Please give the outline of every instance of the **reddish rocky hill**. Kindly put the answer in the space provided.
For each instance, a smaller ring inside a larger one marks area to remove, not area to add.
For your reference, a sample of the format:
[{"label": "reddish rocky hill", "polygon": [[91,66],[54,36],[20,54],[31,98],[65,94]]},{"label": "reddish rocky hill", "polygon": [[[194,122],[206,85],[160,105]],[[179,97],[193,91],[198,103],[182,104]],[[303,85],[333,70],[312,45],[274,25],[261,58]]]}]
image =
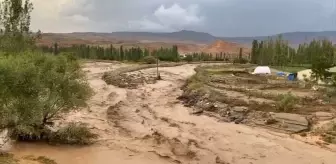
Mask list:
[{"label": "reddish rocky hill", "polygon": [[250,52],[250,48],[245,47],[239,44],[225,41],[221,40],[218,40],[213,43],[205,47],[201,50],[203,52],[215,54],[222,53],[234,55],[238,55],[241,47],[242,49],[243,47],[243,55],[247,56]]}]

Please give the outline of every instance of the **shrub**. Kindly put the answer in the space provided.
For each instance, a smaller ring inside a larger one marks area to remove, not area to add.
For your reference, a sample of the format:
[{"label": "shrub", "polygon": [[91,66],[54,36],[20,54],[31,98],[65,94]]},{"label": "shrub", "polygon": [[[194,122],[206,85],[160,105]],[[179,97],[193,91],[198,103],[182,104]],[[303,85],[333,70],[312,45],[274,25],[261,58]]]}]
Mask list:
[{"label": "shrub", "polygon": [[57,56],[39,53],[24,52],[16,55],[3,56],[0,62],[0,104],[3,104],[0,108],[0,128],[7,128],[11,131],[12,137],[16,138],[24,136],[24,138],[32,138],[39,139],[45,132],[45,125],[51,123],[56,116],[63,112],[66,112],[76,107],[85,105],[85,101],[90,97],[91,90],[79,65],[76,59],[69,56],[59,55]]},{"label": "shrub", "polygon": [[285,112],[291,112],[294,108],[295,104],[299,103],[298,102],[298,98],[293,95],[292,93],[288,92],[287,94],[279,95],[278,97],[278,101],[276,103],[276,108],[278,111]]},{"label": "shrub", "polygon": [[49,139],[49,142],[53,143],[64,144],[83,145],[91,144],[95,138],[96,140],[98,136],[98,135],[91,132],[87,125],[88,124],[78,123],[70,123],[70,124],[60,129],[56,132],[52,133],[48,139]]},{"label": "shrub", "polygon": [[147,57],[143,57],[145,58],[143,59],[146,64],[154,64],[158,61],[157,60],[154,56],[145,56]]}]

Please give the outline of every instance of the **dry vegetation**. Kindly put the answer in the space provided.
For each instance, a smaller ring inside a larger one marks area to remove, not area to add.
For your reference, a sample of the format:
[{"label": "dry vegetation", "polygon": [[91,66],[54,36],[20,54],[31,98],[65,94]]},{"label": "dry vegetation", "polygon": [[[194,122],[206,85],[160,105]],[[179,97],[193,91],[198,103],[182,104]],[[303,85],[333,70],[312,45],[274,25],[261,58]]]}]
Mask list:
[{"label": "dry vegetation", "polygon": [[[256,125],[291,133],[299,133],[305,131],[310,131],[319,120],[318,115],[333,115],[328,119],[332,119],[335,112],[333,108],[335,105],[332,100],[333,95],[332,91],[327,92],[329,96],[325,96],[325,90],[331,89],[321,89],[318,91],[313,90],[310,86],[298,81],[289,81],[285,78],[274,75],[263,76],[249,74],[253,69],[253,65],[224,65],[220,66],[216,66],[198,67],[195,69],[197,73],[189,79],[182,88],[184,92],[179,98],[184,101],[185,105],[194,107],[193,115],[202,113],[213,116],[217,116],[221,121],[229,122],[242,123],[252,125]],[[323,136],[329,136],[321,138],[329,141],[335,132],[334,128],[328,128],[329,133],[323,132]],[[324,114],[319,114],[320,111]]]}]

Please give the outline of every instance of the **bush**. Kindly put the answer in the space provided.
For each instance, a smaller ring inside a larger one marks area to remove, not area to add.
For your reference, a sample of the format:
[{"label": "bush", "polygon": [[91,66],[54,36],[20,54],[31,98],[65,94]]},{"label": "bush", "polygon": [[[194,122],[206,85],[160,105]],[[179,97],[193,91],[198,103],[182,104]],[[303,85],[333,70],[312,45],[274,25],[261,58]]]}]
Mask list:
[{"label": "bush", "polygon": [[91,132],[87,126],[86,124],[80,123],[71,123],[68,125],[60,129],[56,132],[52,133],[48,139],[50,140],[48,141],[52,143],[65,144],[80,145],[84,145],[91,144],[95,138],[96,140],[98,136],[98,135]]},{"label": "bush", "polygon": [[37,139],[42,138],[43,133],[45,133],[45,125],[51,123],[56,116],[63,112],[66,112],[76,107],[85,105],[85,101],[90,97],[91,90],[79,65],[76,59],[69,56],[59,55],[57,56],[39,53],[25,52],[14,55],[4,56],[0,59],[0,104],[3,104],[0,108],[0,128],[7,128],[11,131],[12,137],[16,138],[20,137]]},{"label": "bush", "polygon": [[281,95],[278,96],[278,100],[276,104],[276,108],[278,111],[285,112],[291,112],[294,108],[295,104],[299,103],[298,102],[298,98],[294,96],[294,95],[289,92],[287,94]]},{"label": "bush", "polygon": [[157,59],[153,56],[145,56],[147,57],[143,57],[145,58],[143,59],[146,64],[153,64],[157,63]]}]

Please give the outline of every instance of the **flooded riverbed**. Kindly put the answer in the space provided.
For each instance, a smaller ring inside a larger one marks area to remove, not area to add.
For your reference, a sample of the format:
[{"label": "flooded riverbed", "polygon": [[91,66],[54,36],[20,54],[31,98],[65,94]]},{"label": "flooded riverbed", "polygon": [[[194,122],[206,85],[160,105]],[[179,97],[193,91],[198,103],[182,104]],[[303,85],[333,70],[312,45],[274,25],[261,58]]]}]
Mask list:
[{"label": "flooded riverbed", "polygon": [[[62,121],[76,121],[88,123],[91,129],[100,136],[99,141],[93,145],[84,147],[64,146],[52,146],[44,144],[28,143],[15,144],[11,151],[16,157],[23,157],[29,155],[46,157],[54,160],[59,164],[156,164],[175,163],[206,164],[252,164],[264,164],[268,163],[277,164],[289,163],[302,164],[333,164],[336,160],[336,153],[317,146],[298,141],[285,134],[273,134],[264,129],[255,128],[246,126],[219,122],[214,117],[189,115],[190,108],[186,107],[176,99],[182,92],[180,88],[186,79],[194,73],[195,65],[186,65],[168,68],[160,68],[162,80],[153,84],[149,84],[133,89],[120,88],[106,84],[101,78],[102,73],[126,65],[111,63],[91,63],[84,66],[88,76],[89,83],[96,93],[89,102],[89,108],[68,114]],[[155,74],[156,69],[145,69],[138,73],[144,76]],[[26,164],[38,164],[36,163],[22,163]]]}]

